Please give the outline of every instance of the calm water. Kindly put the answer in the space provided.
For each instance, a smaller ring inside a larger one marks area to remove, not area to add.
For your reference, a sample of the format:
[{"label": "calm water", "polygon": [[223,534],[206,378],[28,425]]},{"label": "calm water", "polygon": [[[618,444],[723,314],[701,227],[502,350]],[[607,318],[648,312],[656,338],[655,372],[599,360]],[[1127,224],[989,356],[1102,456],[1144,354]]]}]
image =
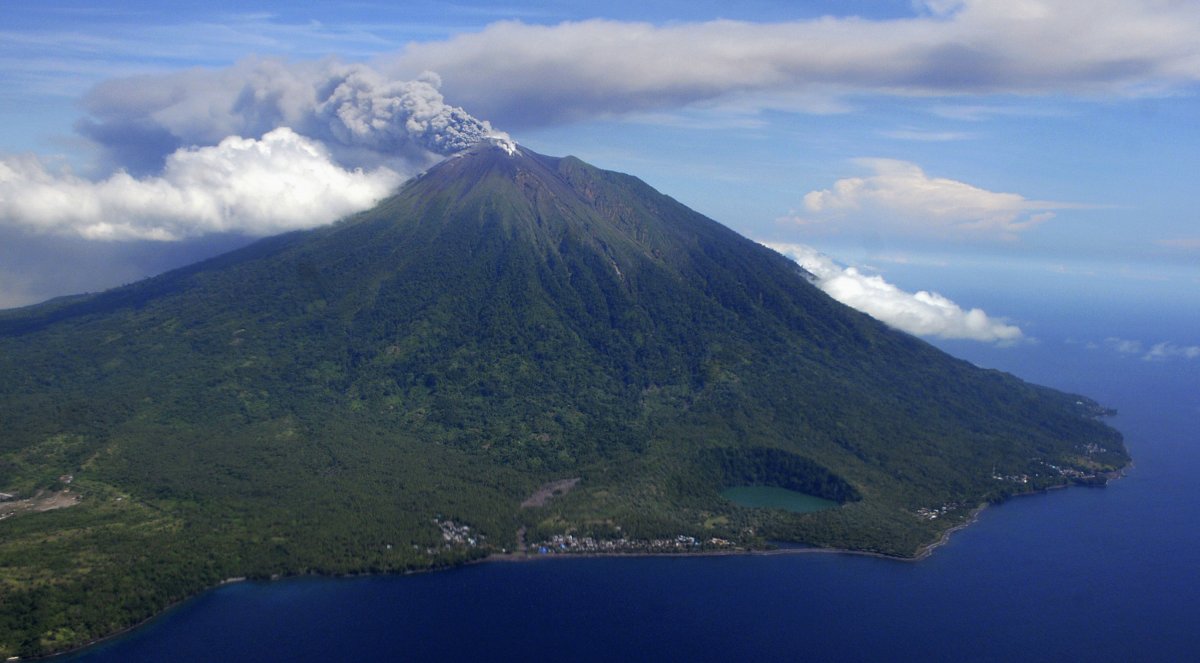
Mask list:
[{"label": "calm water", "polygon": [[[557,559],[523,563],[490,563],[428,575],[236,584],[214,590],[125,637],[72,659],[89,661],[444,660],[465,658],[603,660],[662,658],[669,660],[1072,660],[1195,660],[1200,654],[1200,437],[1200,360],[1146,361],[1066,339],[1080,330],[1065,323],[1062,329],[1039,328],[1040,345],[1002,350],[967,344],[950,348],[954,353],[1054,386],[1085,392],[1122,411],[1112,422],[1124,432],[1137,464],[1126,477],[1104,489],[1073,489],[1017,499],[985,511],[980,520],[919,564],[840,554],[679,558]],[[1115,315],[1100,334],[1200,344],[1200,326],[1181,318],[1165,332],[1160,318],[1150,337]]]},{"label": "calm water", "polygon": [[774,486],[737,486],[720,491],[721,496],[740,506],[755,508],[775,508],[797,513],[804,513],[822,510],[838,506],[837,502]]}]

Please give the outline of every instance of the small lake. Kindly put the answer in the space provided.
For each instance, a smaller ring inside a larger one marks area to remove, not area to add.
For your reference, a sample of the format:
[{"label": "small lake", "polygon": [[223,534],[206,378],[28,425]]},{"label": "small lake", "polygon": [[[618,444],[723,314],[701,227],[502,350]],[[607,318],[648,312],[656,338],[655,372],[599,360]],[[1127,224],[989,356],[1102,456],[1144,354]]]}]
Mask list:
[{"label": "small lake", "polygon": [[742,507],[757,508],[774,508],[796,513],[804,513],[825,510],[839,506],[838,502],[774,486],[741,486],[724,489],[720,495]]},{"label": "small lake", "polygon": [[[1200,542],[1200,359],[1147,360],[1096,346],[1046,341],[1011,347],[962,345],[967,359],[1090,396],[1121,411],[1111,422],[1123,430],[1137,465],[1106,489],[1075,488],[1015,499],[983,511],[977,523],[957,533],[919,564],[848,554],[725,555],[689,557],[551,557],[525,563],[491,562],[426,574],[345,578],[300,578],[269,583],[245,582],[221,586],[179,606],[137,630],[55,663],[259,662],[527,660],[548,655],[571,661],[668,660],[1009,662],[1014,661],[1195,661],[1199,650]],[[1066,329],[1040,326],[1042,338],[1090,338],[1076,327],[1079,319],[1123,338],[1169,339],[1200,345],[1200,306],[1174,308],[1185,323],[1164,324],[1165,312],[1138,317],[1121,308],[1110,323],[1073,311]]]}]

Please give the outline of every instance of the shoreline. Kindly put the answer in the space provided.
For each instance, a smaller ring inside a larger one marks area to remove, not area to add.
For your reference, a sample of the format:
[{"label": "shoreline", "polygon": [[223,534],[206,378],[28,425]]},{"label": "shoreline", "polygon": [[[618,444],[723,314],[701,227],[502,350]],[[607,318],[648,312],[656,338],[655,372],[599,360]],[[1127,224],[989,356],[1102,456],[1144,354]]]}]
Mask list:
[{"label": "shoreline", "polygon": [[[379,576],[402,576],[431,573],[487,563],[526,563],[555,559],[619,558],[680,557],[773,556],[818,554],[835,554],[871,557],[906,563],[915,563],[927,559],[938,549],[949,542],[953,534],[975,524],[984,510],[993,504],[1001,504],[1009,499],[1047,494],[1051,491],[1081,486],[1071,483],[1066,483],[1012,495],[996,503],[984,502],[973,508],[964,521],[947,529],[934,541],[918,548],[910,558],[878,552],[838,548],[798,547],[759,549],[705,550],[690,552],[654,552],[644,551],[533,554],[526,552],[492,553],[483,557],[446,565],[433,565],[426,568],[380,573],[352,573],[336,575],[302,574],[256,578],[241,576],[226,578],[170,605],[137,623],[75,647],[41,656],[15,659],[21,661],[50,660],[77,654],[126,635],[162,617],[197,597],[225,586],[246,582],[274,582],[287,579],[314,578],[344,579]],[[1107,474],[1104,486],[1110,481],[1123,478],[1131,463],[1119,470]]]},{"label": "shoreline", "polygon": [[[833,554],[871,557],[906,563],[918,562],[927,558],[938,548],[946,544],[953,534],[977,522],[979,515],[990,504],[982,502],[969,513],[966,520],[944,531],[937,540],[918,548],[913,556],[907,557],[873,551],[831,547],[802,546],[755,549],[701,550],[690,552],[662,552],[640,551],[618,552],[561,552],[542,554],[523,552],[497,553],[471,561],[466,564],[497,563],[523,563],[557,559],[616,558],[680,557],[770,556],[817,554]],[[1039,491],[1022,495],[1033,495],[1044,491]]]},{"label": "shoreline", "polygon": [[[841,554],[873,557],[900,562],[918,562],[928,558],[939,548],[947,544],[954,534],[978,522],[981,515],[989,506],[1002,504],[1010,499],[1048,494],[1052,491],[1089,486],[1067,482],[1008,496],[997,502],[983,502],[974,507],[963,521],[943,531],[936,541],[920,546],[910,558],[872,551],[827,547],[796,547],[755,549],[703,550],[691,552],[660,552],[640,551],[618,552],[562,552],[543,554],[524,552],[494,553],[465,564],[477,564],[489,562],[506,563],[520,563],[551,559],[616,558],[672,557],[701,557],[745,555],[750,556],[768,556],[802,554]],[[1104,474],[1106,482],[1097,487],[1106,487],[1110,481],[1122,479],[1134,463],[1130,462],[1120,469]]]},{"label": "shoreline", "polygon": [[[167,615],[194,599],[225,586],[247,582],[273,583],[279,581],[304,578],[346,579],[368,577],[404,576],[438,572],[490,563],[506,564],[539,562],[545,560],[563,560],[597,558],[672,558],[695,557],[760,556],[774,556],[800,554],[841,554],[873,557],[902,562],[918,562],[928,554],[911,557],[902,557],[876,552],[835,548],[797,547],[793,548],[718,550],[687,552],[639,552],[530,554],[526,553],[496,553],[454,564],[394,572],[329,575],[315,574],[298,574],[265,578],[233,577],[224,579],[168,606],[146,619],[117,631],[72,648],[36,657],[9,659],[20,661],[45,661],[74,655],[127,635]],[[939,542],[930,546],[942,545],[949,534],[948,530]],[[956,530],[970,523],[964,523],[951,529]]]},{"label": "shoreline", "polygon": [[[978,521],[981,514],[990,504],[985,502],[978,505],[969,513],[964,521],[944,531],[938,540],[921,547],[910,561],[920,561],[927,558],[932,555],[935,550],[947,544],[953,534],[964,529]],[[1037,494],[1045,491],[1039,491],[1034,493],[1026,493],[1029,495]]]},{"label": "shoreline", "polygon": [[707,550],[688,552],[653,552],[645,551],[534,554],[526,552],[493,553],[483,557],[454,564],[397,572],[330,575],[304,574],[258,578],[240,576],[227,578],[188,597],[175,602],[142,621],[74,648],[38,657],[16,659],[22,661],[52,660],[76,654],[126,635],[162,617],[197,597],[225,586],[247,582],[274,582],[291,579],[312,578],[344,579],[377,576],[403,576],[437,572],[490,563],[529,563],[542,561],[599,558],[631,559],[656,557],[661,558],[753,556],[772,556],[818,554],[835,554],[871,557],[906,563],[918,562],[930,556],[934,550],[948,542],[952,534],[976,522],[979,513],[986,507],[986,503],[975,508],[965,521],[945,531],[938,540],[921,548],[913,557],[903,557],[877,552],[839,548],[799,547],[755,549]]}]

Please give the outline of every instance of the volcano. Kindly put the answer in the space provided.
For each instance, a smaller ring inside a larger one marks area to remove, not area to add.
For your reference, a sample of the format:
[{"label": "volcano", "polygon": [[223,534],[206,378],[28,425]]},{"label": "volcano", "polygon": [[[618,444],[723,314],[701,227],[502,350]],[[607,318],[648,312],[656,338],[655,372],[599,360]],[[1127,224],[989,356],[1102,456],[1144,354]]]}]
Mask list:
[{"label": "volcano", "polygon": [[[529,549],[669,552],[760,548],[781,540],[911,558],[987,501],[1070,482],[1097,483],[1129,461],[1119,435],[1099,421],[1100,405],[959,360],[827,297],[799,265],[662,195],[634,177],[598,169],[574,158],[551,158],[512,144],[485,142],[436,165],[374,208],[324,228],[272,237],[217,258],[108,292],[65,298],[0,314],[0,490],[18,500],[73,495],[76,505],[3,521],[0,653],[46,653],[121,629],[226,578],[424,569]],[[722,494],[737,487],[770,487],[822,498],[826,508],[809,512],[739,505]]]}]

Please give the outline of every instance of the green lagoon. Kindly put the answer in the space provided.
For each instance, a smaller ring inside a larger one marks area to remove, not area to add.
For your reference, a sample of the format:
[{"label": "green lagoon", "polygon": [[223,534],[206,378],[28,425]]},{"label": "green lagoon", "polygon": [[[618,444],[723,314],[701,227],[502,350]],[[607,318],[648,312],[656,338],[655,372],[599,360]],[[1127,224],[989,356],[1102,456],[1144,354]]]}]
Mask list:
[{"label": "green lagoon", "polygon": [[838,502],[775,486],[737,486],[720,491],[721,496],[740,506],[754,508],[774,508],[796,513],[803,513],[819,511],[838,507]]}]

